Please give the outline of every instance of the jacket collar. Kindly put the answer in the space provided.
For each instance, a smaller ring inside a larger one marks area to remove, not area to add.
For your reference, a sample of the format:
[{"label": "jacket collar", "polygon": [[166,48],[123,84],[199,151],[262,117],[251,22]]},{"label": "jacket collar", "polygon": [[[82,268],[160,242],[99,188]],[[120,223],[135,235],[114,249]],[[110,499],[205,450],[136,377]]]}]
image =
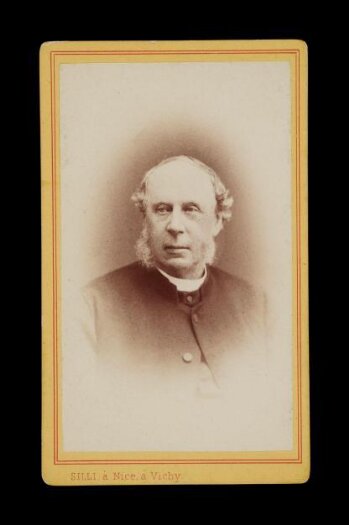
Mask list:
[{"label": "jacket collar", "polygon": [[190,293],[198,291],[201,288],[207,277],[207,271],[205,265],[204,274],[201,278],[197,279],[184,279],[176,278],[168,274],[159,268],[156,269],[164,276],[169,281],[176,286],[178,292]]},{"label": "jacket collar", "polygon": [[[178,298],[178,294],[176,286],[169,281],[166,277],[155,268],[148,269],[144,269],[146,273],[144,277],[148,286],[153,292],[159,294],[163,298],[175,303],[177,303]],[[207,274],[204,282],[200,289],[202,299],[207,295],[208,295],[211,288],[211,281],[212,279],[210,266],[207,264],[206,269]]]}]

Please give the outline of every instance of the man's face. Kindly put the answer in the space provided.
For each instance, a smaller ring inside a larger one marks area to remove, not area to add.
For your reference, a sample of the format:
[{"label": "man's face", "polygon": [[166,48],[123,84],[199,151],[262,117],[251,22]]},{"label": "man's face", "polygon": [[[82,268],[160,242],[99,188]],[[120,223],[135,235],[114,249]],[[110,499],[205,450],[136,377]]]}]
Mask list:
[{"label": "man's face", "polygon": [[210,176],[201,168],[184,159],[177,159],[156,169],[149,177],[147,184],[147,197],[146,218],[151,250],[155,265],[167,273],[176,277],[193,279],[202,277],[208,252],[212,246],[213,240],[222,227],[221,220],[216,217],[216,201]]}]

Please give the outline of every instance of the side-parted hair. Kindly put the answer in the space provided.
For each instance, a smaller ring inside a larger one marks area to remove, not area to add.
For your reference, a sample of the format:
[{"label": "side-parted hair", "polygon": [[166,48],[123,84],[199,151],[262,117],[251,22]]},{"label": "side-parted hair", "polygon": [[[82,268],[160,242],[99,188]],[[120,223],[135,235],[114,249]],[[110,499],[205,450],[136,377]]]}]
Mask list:
[{"label": "side-parted hair", "polygon": [[137,208],[139,208],[143,214],[145,214],[147,202],[146,200],[147,192],[147,183],[151,174],[164,165],[179,160],[184,160],[193,164],[207,173],[210,177],[215,194],[216,202],[216,211],[217,215],[223,222],[229,220],[232,214],[231,210],[233,203],[233,197],[229,194],[229,190],[224,185],[214,170],[202,162],[192,157],[183,155],[181,156],[176,156],[165,159],[155,166],[146,172],[139,186],[133,194],[131,198]]}]

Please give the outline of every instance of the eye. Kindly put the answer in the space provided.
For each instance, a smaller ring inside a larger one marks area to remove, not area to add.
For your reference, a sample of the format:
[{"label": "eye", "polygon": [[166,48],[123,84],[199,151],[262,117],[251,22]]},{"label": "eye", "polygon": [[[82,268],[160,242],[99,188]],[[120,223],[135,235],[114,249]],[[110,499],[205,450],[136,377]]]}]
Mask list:
[{"label": "eye", "polygon": [[164,204],[160,204],[155,207],[155,212],[160,215],[164,215],[170,212],[171,212],[171,207],[168,205]]},{"label": "eye", "polygon": [[200,208],[195,204],[193,203],[192,203],[185,205],[183,208],[183,210],[187,213],[191,214],[198,213],[200,212]]}]

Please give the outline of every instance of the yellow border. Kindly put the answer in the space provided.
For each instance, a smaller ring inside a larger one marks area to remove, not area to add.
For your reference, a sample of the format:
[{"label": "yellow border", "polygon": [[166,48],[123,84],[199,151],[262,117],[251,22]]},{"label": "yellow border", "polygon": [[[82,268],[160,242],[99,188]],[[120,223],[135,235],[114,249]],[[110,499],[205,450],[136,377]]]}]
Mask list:
[{"label": "yellow border", "polygon": [[[308,480],[310,465],[309,430],[308,301],[307,173],[307,48],[305,42],[294,40],[258,41],[104,42],[59,42],[42,44],[40,55],[42,195],[43,327],[43,368],[42,473],[46,483],[56,485],[123,484],[154,484],[179,483],[184,484],[225,483],[299,483]],[[59,94],[59,66],[64,63],[178,62],[267,61],[289,61],[292,73],[292,186],[293,274],[294,278],[293,319],[294,375],[293,379],[294,405],[294,449],[290,451],[260,452],[199,452],[191,453],[165,452],[75,453],[63,453],[58,428],[61,428],[60,383],[60,267],[59,258],[60,236]],[[58,403],[52,403],[53,393]]]}]

